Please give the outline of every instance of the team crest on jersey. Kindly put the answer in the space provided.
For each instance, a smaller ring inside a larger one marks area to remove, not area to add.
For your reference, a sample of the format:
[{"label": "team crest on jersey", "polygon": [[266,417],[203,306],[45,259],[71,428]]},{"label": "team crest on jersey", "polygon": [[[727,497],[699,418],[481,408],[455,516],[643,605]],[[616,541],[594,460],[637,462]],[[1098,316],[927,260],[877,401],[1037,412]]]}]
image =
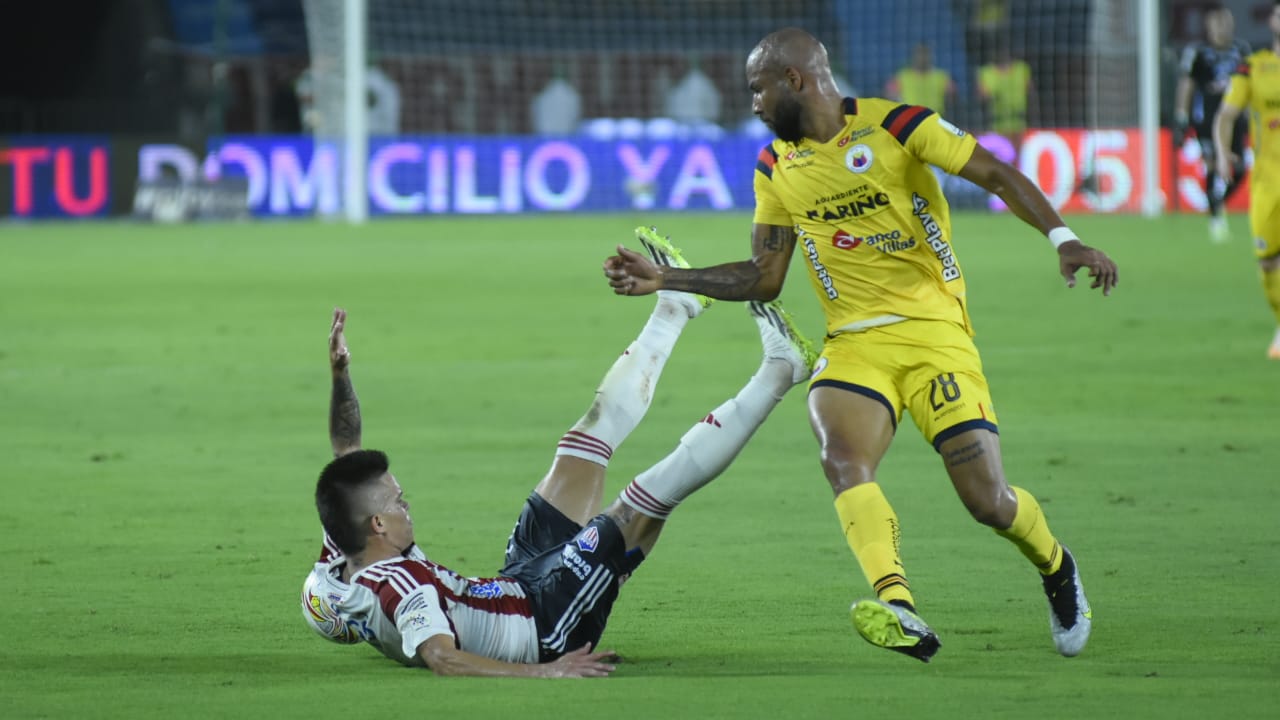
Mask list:
[{"label": "team crest on jersey", "polygon": [[575,542],[580,551],[589,553],[593,552],[597,549],[599,541],[599,534],[596,526],[589,526],[575,538]]},{"label": "team crest on jersey", "polygon": [[870,147],[864,144],[857,144],[850,148],[846,155],[845,161],[848,169],[852,172],[858,174],[864,173],[872,167],[874,155]]}]

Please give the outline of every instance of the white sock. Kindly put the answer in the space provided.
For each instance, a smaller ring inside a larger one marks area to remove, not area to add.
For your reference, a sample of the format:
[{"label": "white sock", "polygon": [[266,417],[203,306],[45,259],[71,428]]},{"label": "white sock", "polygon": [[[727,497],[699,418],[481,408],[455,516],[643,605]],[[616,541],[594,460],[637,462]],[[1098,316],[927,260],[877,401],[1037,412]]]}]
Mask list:
[{"label": "white sock", "polygon": [[682,305],[674,299],[660,297],[652,314],[640,334],[604,376],[589,410],[560,440],[555,454],[577,457],[606,466],[614,450],[636,427],[649,407],[660,375],[681,332],[690,319]]},{"label": "white sock", "polygon": [[718,407],[685,434],[673,452],[634,479],[621,493],[621,500],[639,512],[655,519],[665,520],[680,502],[723,472],[743,448],[756,430],[793,384],[791,365],[785,361],[767,359],[739,394]]}]

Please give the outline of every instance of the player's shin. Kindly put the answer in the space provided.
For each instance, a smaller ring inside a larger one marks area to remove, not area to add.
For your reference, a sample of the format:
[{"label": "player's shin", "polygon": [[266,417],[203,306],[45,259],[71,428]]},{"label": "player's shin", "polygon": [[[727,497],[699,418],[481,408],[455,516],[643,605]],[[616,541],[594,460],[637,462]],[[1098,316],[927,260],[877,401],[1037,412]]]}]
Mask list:
[{"label": "player's shin", "polygon": [[746,444],[755,431],[794,383],[790,363],[774,360],[766,360],[744,388],[734,397],[713,410],[683,436],[676,449],[654,466],[639,475],[622,492],[620,500],[639,512],[652,518],[664,520],[680,502],[724,471]]},{"label": "player's shin", "polygon": [[880,600],[887,602],[898,601],[907,603],[914,609],[914,602],[900,557],[900,531],[897,517],[877,482],[862,483],[840,493],[835,500],[835,506],[848,544],[858,561],[864,574]]},{"label": "player's shin", "polygon": [[1047,575],[1054,574],[1062,565],[1062,547],[1050,531],[1044,515],[1037,501],[1029,492],[1017,487],[1011,487],[1017,498],[1017,509],[1013,523],[1008,529],[995,531],[1000,535],[1014,543],[1026,558],[1036,565],[1042,574]]},{"label": "player's shin", "polygon": [[556,454],[577,457],[606,466],[613,452],[638,425],[650,405],[657,382],[680,334],[690,318],[683,306],[669,298],[659,298],[654,310],[640,334],[603,377],[590,408],[561,439]]}]

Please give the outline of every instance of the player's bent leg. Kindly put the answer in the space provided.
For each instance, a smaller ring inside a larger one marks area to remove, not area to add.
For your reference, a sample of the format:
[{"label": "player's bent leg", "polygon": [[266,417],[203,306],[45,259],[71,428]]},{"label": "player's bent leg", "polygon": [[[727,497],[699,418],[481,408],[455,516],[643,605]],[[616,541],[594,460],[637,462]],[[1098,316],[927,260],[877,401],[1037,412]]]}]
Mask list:
[{"label": "player's bent leg", "polygon": [[1050,608],[1051,634],[1059,653],[1073,657],[1082,650],[1091,632],[1091,613],[1074,560],[1051,532],[1040,505],[1029,491],[1008,485],[1003,473],[998,435],[986,428],[976,428],[952,435],[937,445],[954,487],[972,516],[1014,544],[1039,571]]},{"label": "player's bent leg", "polygon": [[[604,472],[614,451],[638,425],[652,402],[654,391],[676,342],[691,316],[679,292],[659,297],[652,314],[639,335],[606,373],[587,412],[560,439],[552,467],[535,491],[576,522],[583,525],[600,512]],[[595,465],[600,472],[593,471],[588,465]]]},{"label": "player's bent leg", "polygon": [[802,336],[778,302],[747,304],[761,335],[763,359],[757,371],[737,394],[711,411],[683,436],[675,449],[651,468],[643,472],[624,488],[612,509],[625,509],[629,511],[623,523],[634,521],[634,527],[624,526],[624,534],[633,534],[637,545],[647,554],[656,542],[661,526],[678,504],[726,470],[774,408],[791,388],[809,376],[815,357],[809,342]]},{"label": "player's bent leg", "polygon": [[955,433],[936,445],[955,489],[962,502],[973,518],[980,523],[998,529],[1008,528],[1013,522],[1017,506],[1017,499],[1005,479],[1001,458],[998,434],[984,427],[980,427]]},{"label": "player's bent leg", "polygon": [[571,520],[580,525],[584,525],[600,511],[602,500],[606,470],[605,466],[589,460],[567,455],[557,455],[548,473],[535,488],[534,492]]},{"label": "player's bent leg", "polygon": [[847,387],[819,379],[812,387],[808,398],[810,421],[820,445],[820,457],[824,472],[835,496],[834,505],[843,533],[869,584],[881,600],[914,604],[900,558],[898,518],[875,480],[875,471],[891,443],[895,428],[890,402],[871,389]]}]

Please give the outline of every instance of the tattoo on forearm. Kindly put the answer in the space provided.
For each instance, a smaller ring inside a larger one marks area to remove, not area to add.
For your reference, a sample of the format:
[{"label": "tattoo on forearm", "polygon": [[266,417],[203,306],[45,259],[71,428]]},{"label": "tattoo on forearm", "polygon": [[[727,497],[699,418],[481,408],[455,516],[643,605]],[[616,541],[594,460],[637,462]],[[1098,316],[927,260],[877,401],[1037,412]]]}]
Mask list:
[{"label": "tattoo on forearm", "polygon": [[955,449],[948,452],[945,457],[945,464],[950,467],[974,461],[984,456],[985,451],[980,442],[976,441],[960,448]]},{"label": "tattoo on forearm", "polygon": [[668,268],[665,272],[665,289],[697,293],[725,300],[742,300],[751,299],[750,291],[755,287],[761,277],[759,269],[751,260],[691,270]]},{"label": "tattoo on forearm", "polygon": [[344,373],[340,376],[334,378],[331,397],[329,427],[332,444],[336,453],[341,448],[350,448],[359,447],[361,438],[361,419],[358,401],[349,375]]}]

